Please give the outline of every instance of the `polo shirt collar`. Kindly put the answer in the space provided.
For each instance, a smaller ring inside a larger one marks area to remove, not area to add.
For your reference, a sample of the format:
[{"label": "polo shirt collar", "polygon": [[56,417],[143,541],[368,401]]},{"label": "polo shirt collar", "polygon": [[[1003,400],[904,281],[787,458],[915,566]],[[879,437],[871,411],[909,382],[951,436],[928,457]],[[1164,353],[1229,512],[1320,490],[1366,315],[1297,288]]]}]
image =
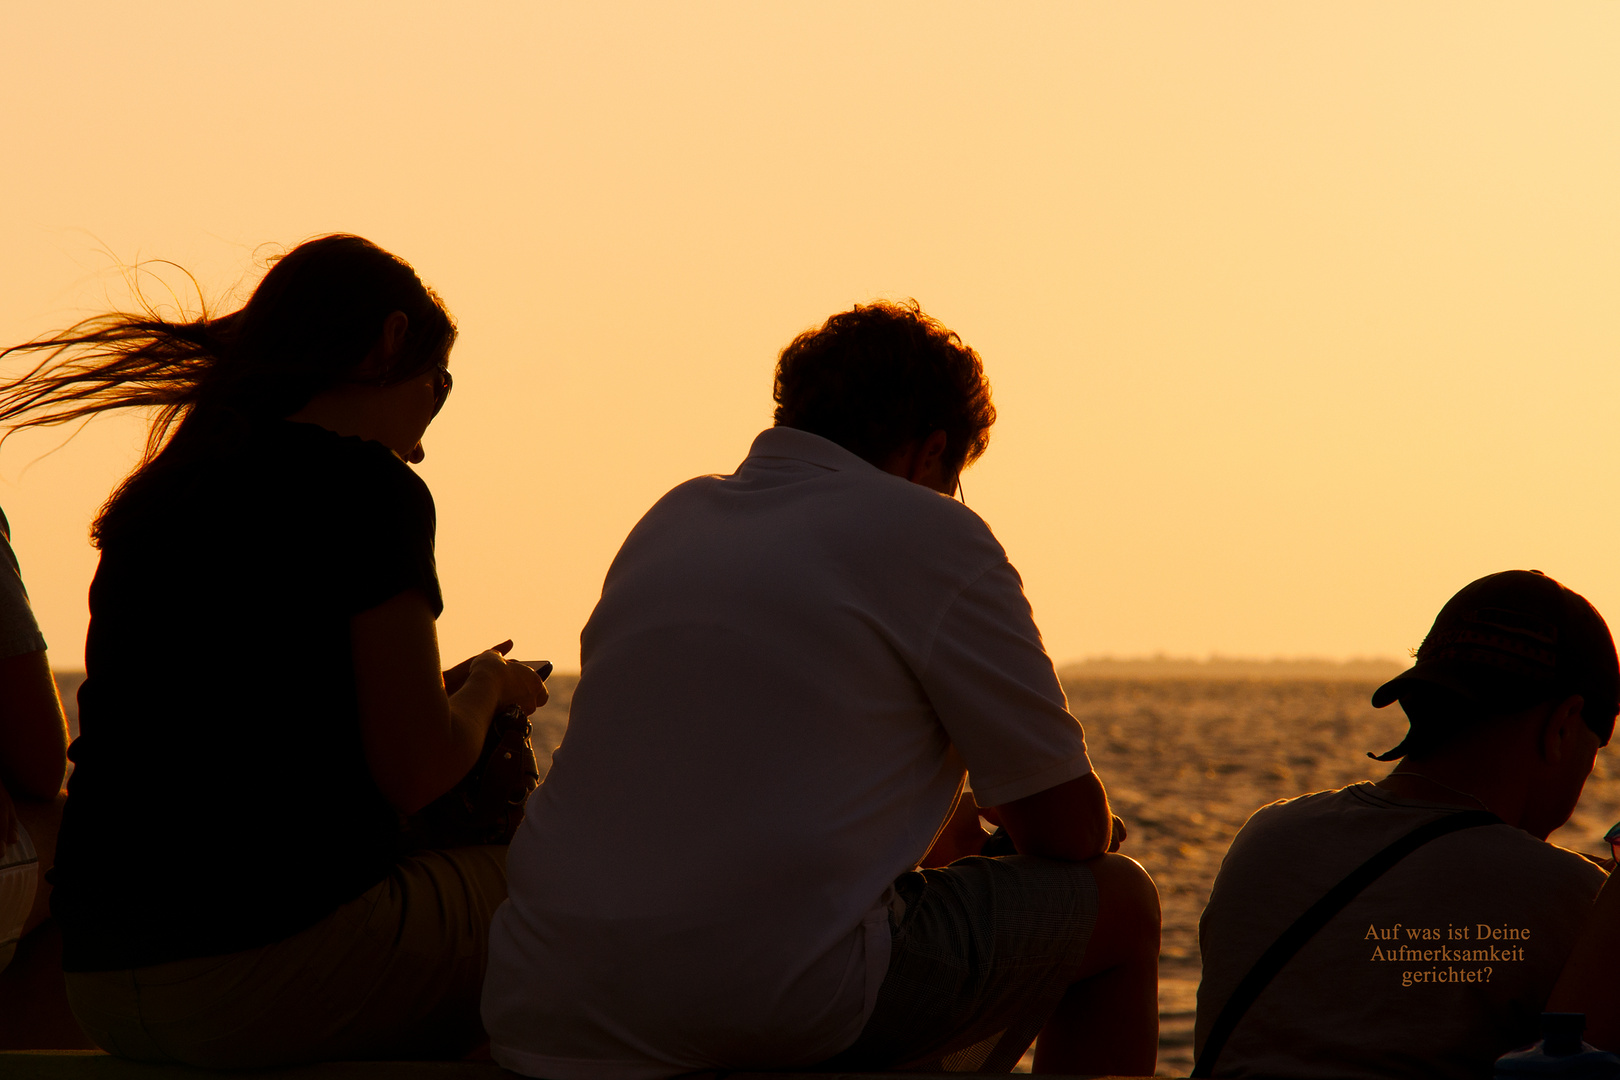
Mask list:
[{"label": "polo shirt collar", "polygon": [[780,426],[766,429],[757,436],[750,448],[748,459],[787,459],[805,462],[834,471],[861,470],[881,471],[857,455],[829,439],[802,430]]}]

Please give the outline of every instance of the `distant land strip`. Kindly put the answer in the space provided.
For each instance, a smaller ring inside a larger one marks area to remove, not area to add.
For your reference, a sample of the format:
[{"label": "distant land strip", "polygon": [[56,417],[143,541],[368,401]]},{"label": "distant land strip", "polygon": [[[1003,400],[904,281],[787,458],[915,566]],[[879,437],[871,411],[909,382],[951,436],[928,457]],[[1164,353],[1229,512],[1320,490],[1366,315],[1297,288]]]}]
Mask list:
[{"label": "distant land strip", "polygon": [[[1342,661],[1313,658],[1283,658],[1261,659],[1224,657],[1217,655],[1204,659],[1158,655],[1144,658],[1095,657],[1058,666],[1060,680],[1148,680],[1279,681],[1321,680],[1367,682],[1383,682],[1409,667],[1411,663],[1389,658],[1358,658]],[[55,676],[67,715],[76,733],[77,722],[77,691],[84,678],[84,671],[56,671]],[[549,682],[557,705],[567,705],[577,674],[560,673]]]},{"label": "distant land strip", "polygon": [[1411,663],[1389,658],[1359,658],[1343,661],[1309,658],[1246,659],[1217,656],[1201,659],[1158,655],[1146,658],[1092,658],[1059,666],[1058,673],[1061,680],[1105,679],[1118,680],[1154,680],[1161,679],[1289,681],[1314,680],[1381,682],[1408,668]]}]

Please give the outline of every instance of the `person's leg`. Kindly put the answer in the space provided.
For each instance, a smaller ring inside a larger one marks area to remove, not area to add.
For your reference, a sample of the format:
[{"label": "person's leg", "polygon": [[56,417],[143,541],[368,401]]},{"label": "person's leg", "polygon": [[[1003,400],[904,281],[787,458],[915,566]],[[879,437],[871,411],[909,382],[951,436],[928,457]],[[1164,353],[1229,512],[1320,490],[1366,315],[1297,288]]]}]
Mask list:
[{"label": "person's leg", "polygon": [[419,852],[396,866],[387,879],[310,929],[269,946],[230,955],[153,966],[132,971],[69,975],[69,999],[84,1028],[109,1052],[144,1060],[177,1062],[207,1068],[262,1068],[328,1060],[457,1058],[483,1040],[479,1003],[491,916],[505,896],[504,847]]},{"label": "person's leg", "polygon": [[94,1044],[80,1028],[69,1007],[61,962],[62,942],[60,930],[54,921],[46,920],[21,939],[11,962],[0,975],[0,1050],[39,1050],[94,1049]]},{"label": "person's leg", "polygon": [[13,800],[19,819],[38,855],[38,877],[30,911],[25,917],[13,960],[0,973],[0,1049],[89,1049],[93,1046],[76,1023],[68,1006],[61,962],[61,935],[55,923],[48,920],[51,886],[45,876],[54,863],[54,855],[66,793],[51,801]]},{"label": "person's leg", "polygon": [[66,798],[65,790],[53,800],[42,802],[19,799],[14,800],[19,819],[27,830],[38,857],[40,878],[36,891],[33,907],[24,923],[23,932],[24,937],[49,916],[49,903],[52,887],[44,877],[52,866]]},{"label": "person's leg", "polygon": [[1156,890],[1139,864],[1111,854],[1081,864],[1026,857],[966,858],[946,868],[905,874],[895,884],[906,910],[892,933],[891,959],[875,1008],[860,1036],[848,1050],[816,1066],[817,1071],[869,1072],[900,1068],[927,1071],[1007,1071],[1041,1031],[1037,1062],[1052,1071],[1150,1075],[1156,1058],[1158,905]]},{"label": "person's leg", "polygon": [[1098,890],[1098,916],[1076,981],[1070,986],[1038,1037],[1033,1072],[1045,1073],[1141,1076],[1152,1074],[1156,1063],[1158,1032],[1157,975],[1161,920],[1159,898],[1151,878],[1136,861],[1113,853],[1088,862]]}]

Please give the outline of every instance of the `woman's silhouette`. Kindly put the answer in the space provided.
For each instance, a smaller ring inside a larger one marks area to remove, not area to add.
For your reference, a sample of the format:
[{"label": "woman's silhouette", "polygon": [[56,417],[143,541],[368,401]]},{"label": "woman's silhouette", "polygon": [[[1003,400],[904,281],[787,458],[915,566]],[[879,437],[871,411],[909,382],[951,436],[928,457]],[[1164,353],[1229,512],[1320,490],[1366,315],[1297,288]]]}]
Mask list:
[{"label": "woman's silhouette", "polygon": [[477,1007],[490,914],[505,895],[504,847],[406,852],[399,821],[451,788],[476,761],[493,713],[510,703],[531,712],[546,696],[536,674],[489,651],[441,677],[433,623],[442,606],[434,565],[434,503],[408,463],[422,460],[421,438],[451,389],[447,360],[457,332],[442,304],[405,262],[354,235],[309,240],[277,260],[241,310],[188,322],[145,315],[106,315],[7,353],[41,358],[32,371],[0,387],[0,423],[16,427],[63,423],[124,406],[154,411],[145,458],[103,506],[91,533],[102,555],[92,586],[79,736],[56,860],[53,911],[62,928],[69,998],[88,1035],[115,1055],[212,1067],[254,1067],[330,1058],[458,1056],[482,1039]]}]

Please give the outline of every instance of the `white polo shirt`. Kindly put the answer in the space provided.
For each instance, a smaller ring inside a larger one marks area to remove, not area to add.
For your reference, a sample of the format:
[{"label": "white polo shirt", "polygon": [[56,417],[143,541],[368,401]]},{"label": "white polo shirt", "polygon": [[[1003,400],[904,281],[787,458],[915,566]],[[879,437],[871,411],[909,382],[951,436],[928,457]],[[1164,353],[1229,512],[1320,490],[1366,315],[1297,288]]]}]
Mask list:
[{"label": "white polo shirt", "polygon": [[565,738],[509,850],[509,899],[495,914],[482,1008],[495,1059],[510,1070],[554,1080],[638,1080],[702,1069],[785,1068],[815,1063],[853,1044],[871,1011],[889,959],[889,886],[926,853],[967,770],[981,805],[1008,803],[1086,774],[1092,768],[1015,572],[985,523],[961,503],[880,470],[829,440],[792,428],[763,431],[734,475],[697,477],[664,496],[630,533],[607,575],[601,599],[582,635],[582,669]]}]

